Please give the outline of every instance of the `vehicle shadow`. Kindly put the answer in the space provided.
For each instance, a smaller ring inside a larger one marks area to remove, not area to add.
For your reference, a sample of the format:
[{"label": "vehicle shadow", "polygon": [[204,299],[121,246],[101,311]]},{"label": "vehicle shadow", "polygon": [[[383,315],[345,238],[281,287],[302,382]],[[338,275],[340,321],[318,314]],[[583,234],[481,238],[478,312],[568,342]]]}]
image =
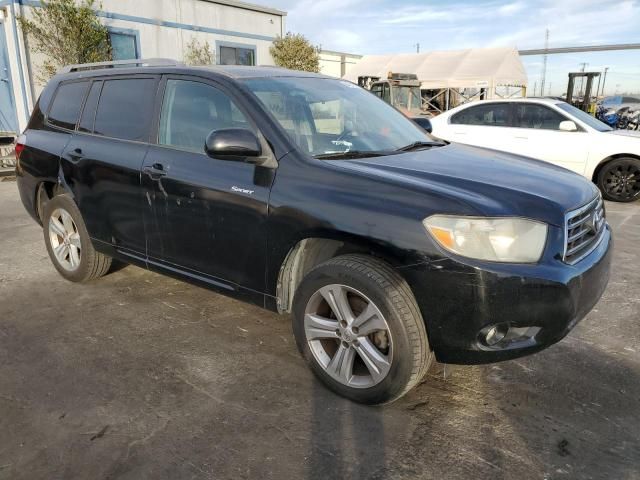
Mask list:
[{"label": "vehicle shadow", "polygon": [[308,461],[308,478],[312,480],[351,478],[378,478],[377,475],[384,471],[386,450],[383,408],[364,406],[337,396],[314,378],[311,391],[313,407],[310,449],[310,457]]},{"label": "vehicle shadow", "polygon": [[390,479],[412,478],[537,479],[639,478],[640,474],[640,417],[640,367],[632,359],[585,343],[576,337],[569,337],[560,344],[534,356],[492,365],[468,367],[447,366],[447,376],[443,375],[441,364],[432,370],[418,387],[397,402],[383,407],[367,407],[343,400],[330,392],[316,380],[311,390],[313,407],[307,478],[311,480],[331,478]]}]

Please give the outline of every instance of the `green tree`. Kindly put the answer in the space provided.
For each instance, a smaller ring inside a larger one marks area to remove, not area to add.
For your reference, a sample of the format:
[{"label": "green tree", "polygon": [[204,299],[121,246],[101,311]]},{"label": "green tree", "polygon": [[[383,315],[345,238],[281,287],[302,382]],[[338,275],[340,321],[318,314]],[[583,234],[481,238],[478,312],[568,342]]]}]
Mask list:
[{"label": "green tree", "polygon": [[208,42],[201,43],[193,36],[186,47],[183,55],[184,61],[187,65],[198,66],[203,66],[215,64],[215,56]]},{"label": "green tree", "polygon": [[319,73],[319,56],[320,48],[312,45],[303,35],[287,32],[285,36],[276,38],[270,48],[270,52],[276,65],[285,68]]},{"label": "green tree", "polygon": [[18,21],[22,30],[26,33],[30,44],[30,49],[34,52],[43,54],[45,58],[39,69],[38,79],[45,82],[50,79],[63,65],[107,61],[112,59],[107,28],[101,24],[94,8],[96,0],[82,0],[78,4],[73,0],[41,0],[41,8],[30,9],[32,13],[29,17],[19,16]]}]

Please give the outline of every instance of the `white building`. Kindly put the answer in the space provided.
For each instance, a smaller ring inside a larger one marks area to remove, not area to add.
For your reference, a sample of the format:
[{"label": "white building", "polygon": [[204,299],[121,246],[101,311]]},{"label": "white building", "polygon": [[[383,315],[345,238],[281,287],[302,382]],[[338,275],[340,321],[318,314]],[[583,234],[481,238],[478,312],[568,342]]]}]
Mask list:
[{"label": "white building", "polygon": [[[148,58],[161,57],[181,60],[186,46],[192,38],[210,44],[219,64],[274,65],[268,49],[276,37],[285,34],[286,12],[233,0],[101,0],[101,10],[96,12],[108,29],[114,59]],[[40,7],[40,0],[0,0],[0,131],[15,132],[24,129],[35,101],[42,87],[36,82],[38,59],[25,50],[25,39],[16,20],[16,16],[28,16],[31,9]]]},{"label": "white building", "polygon": [[351,69],[362,57],[361,55],[325,50],[321,50],[319,55],[320,57],[320,73],[334,77],[341,78],[348,74]]}]

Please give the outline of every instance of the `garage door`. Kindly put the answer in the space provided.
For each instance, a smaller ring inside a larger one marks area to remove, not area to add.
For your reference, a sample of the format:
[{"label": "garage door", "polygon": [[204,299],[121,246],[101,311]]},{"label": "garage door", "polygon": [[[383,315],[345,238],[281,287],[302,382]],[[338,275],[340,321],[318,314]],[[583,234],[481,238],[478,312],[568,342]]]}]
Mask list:
[{"label": "garage door", "polygon": [[17,125],[15,103],[13,92],[9,67],[9,63],[8,52],[5,33],[5,22],[0,19],[0,132],[17,132]]}]

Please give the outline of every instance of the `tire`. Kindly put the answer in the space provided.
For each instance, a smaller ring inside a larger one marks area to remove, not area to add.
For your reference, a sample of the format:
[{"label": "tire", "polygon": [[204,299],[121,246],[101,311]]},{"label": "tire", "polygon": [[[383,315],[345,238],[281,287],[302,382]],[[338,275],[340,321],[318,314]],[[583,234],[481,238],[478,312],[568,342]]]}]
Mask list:
[{"label": "tire", "polygon": [[629,157],[624,157],[609,161],[599,172],[597,180],[597,184],[602,193],[603,197],[607,200],[618,202],[631,202],[640,199],[640,159]]},{"label": "tire", "polygon": [[[417,384],[427,372],[433,361],[422,316],[408,284],[386,263],[365,255],[354,254],[336,257],[316,267],[306,275],[296,291],[293,303],[293,330],[298,348],[316,376],[333,391],[356,402],[373,405],[388,403],[397,400]],[[351,320],[344,321],[351,313]]]},{"label": "tire", "polygon": [[95,251],[80,212],[73,199],[67,194],[62,194],[53,197],[45,206],[43,216],[43,230],[46,247],[52,263],[61,275],[66,279],[73,282],[85,282],[105,275],[111,267],[112,259],[102,253]]}]

